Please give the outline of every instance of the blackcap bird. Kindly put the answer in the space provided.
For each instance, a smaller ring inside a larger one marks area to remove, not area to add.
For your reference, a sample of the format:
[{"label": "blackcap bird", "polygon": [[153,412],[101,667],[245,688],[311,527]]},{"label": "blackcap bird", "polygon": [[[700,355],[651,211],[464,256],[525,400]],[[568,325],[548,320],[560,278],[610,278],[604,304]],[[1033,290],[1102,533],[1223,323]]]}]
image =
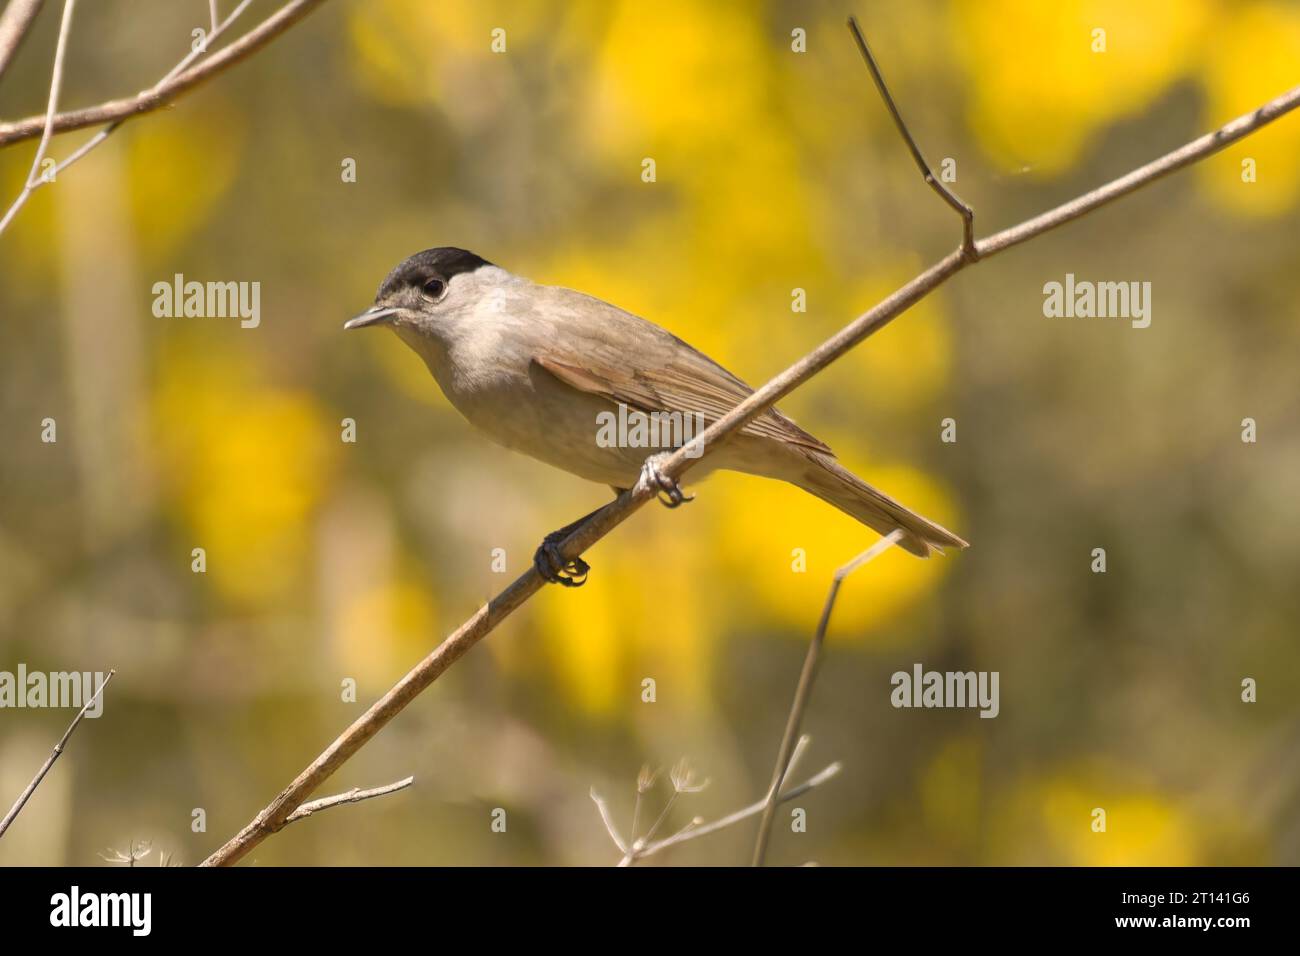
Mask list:
[{"label": "blackcap bird", "polygon": [[[665,426],[649,448],[639,441],[610,441],[600,427],[633,415],[660,416],[660,421],[712,423],[749,395],[752,389],[717,363],[662,328],[592,296],[561,287],[539,285],[459,248],[443,247],[422,251],[401,262],[382,282],[371,309],[345,323],[345,329],[387,325],[422,358],[451,404],[470,422],[500,444],[621,493],[643,477],[665,492],[670,507],[687,500],[675,482],[658,472],[657,462],[682,441]],[[967,547],[967,542],[863,482],[837,462],[830,448],[772,407],[702,459],[691,473],[702,476],[721,468],[784,480],[815,495],[883,535],[901,529],[900,546],[921,558],[944,546]],[[582,583],[590,567],[580,559],[564,562],[557,547],[579,522],[548,535],[533,560],[545,580],[572,586]]]}]

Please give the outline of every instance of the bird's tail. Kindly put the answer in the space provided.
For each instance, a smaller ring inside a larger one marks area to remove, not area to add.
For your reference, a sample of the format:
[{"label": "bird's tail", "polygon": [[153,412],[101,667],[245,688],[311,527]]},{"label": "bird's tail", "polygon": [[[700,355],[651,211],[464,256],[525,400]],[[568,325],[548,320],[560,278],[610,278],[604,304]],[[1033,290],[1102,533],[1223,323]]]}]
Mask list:
[{"label": "bird's tail", "polygon": [[817,452],[806,453],[809,465],[789,480],[885,536],[899,528],[907,532],[897,545],[920,557],[928,557],[933,549],[941,550],[946,547],[966,548],[968,543],[939,525],[913,512],[898,502],[864,482],[845,468],[833,457]]}]

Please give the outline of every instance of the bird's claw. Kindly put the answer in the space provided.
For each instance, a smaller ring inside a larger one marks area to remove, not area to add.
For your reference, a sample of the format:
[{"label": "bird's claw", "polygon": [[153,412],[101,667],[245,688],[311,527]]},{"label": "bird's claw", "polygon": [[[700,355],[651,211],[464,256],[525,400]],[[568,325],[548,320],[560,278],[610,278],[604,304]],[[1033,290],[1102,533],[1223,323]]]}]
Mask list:
[{"label": "bird's claw", "polygon": [[560,552],[560,544],[568,534],[564,532],[554,532],[546,536],[534,555],[534,567],[545,581],[567,587],[580,587],[585,583],[590,569],[589,564],[580,558],[574,558],[566,561]]},{"label": "bird's claw", "polygon": [[640,478],[640,482],[654,490],[660,503],[669,508],[676,508],[682,504],[694,500],[694,496],[685,494],[676,480],[665,475],[661,469],[661,463],[668,457],[668,453],[662,453],[647,459],[643,465]]}]

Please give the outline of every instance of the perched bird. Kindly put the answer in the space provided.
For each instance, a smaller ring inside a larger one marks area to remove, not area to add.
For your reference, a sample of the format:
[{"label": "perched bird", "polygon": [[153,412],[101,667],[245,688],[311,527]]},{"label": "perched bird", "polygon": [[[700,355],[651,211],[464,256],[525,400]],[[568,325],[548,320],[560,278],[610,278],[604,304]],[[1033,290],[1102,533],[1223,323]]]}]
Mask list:
[{"label": "perched bird", "polygon": [[[657,464],[673,446],[635,447],[597,440],[599,423],[612,412],[673,413],[712,423],[752,393],[752,389],[713,360],[660,327],[594,297],[565,288],[535,284],[460,248],[442,247],[422,251],[404,260],[383,280],[371,309],[345,323],[347,330],[386,324],[422,358],[450,402],[473,424],[498,443],[586,479],[610,485],[617,493],[632,487],[643,473],[653,487],[663,488],[672,507],[687,499],[675,482],[659,473]],[[771,407],[702,459],[691,472],[702,476],[721,468],[783,480],[814,494],[883,535],[902,528],[899,546],[922,558],[945,546],[966,547],[966,542],[862,481],[838,463],[829,447]],[[572,586],[583,582],[590,566],[580,559],[565,562],[557,546],[580,521],[547,536],[533,560],[545,580]]]}]

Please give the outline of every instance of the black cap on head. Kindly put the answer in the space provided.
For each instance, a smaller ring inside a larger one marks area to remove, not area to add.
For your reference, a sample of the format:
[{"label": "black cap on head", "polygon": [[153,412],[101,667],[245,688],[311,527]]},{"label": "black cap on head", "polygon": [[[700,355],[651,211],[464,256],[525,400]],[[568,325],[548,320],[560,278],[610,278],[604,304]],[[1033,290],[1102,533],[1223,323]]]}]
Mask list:
[{"label": "black cap on head", "polygon": [[472,252],[454,247],[437,247],[414,254],[403,261],[390,272],[381,285],[376,301],[405,286],[421,286],[432,278],[439,278],[448,283],[454,275],[473,271],[490,263]]}]

